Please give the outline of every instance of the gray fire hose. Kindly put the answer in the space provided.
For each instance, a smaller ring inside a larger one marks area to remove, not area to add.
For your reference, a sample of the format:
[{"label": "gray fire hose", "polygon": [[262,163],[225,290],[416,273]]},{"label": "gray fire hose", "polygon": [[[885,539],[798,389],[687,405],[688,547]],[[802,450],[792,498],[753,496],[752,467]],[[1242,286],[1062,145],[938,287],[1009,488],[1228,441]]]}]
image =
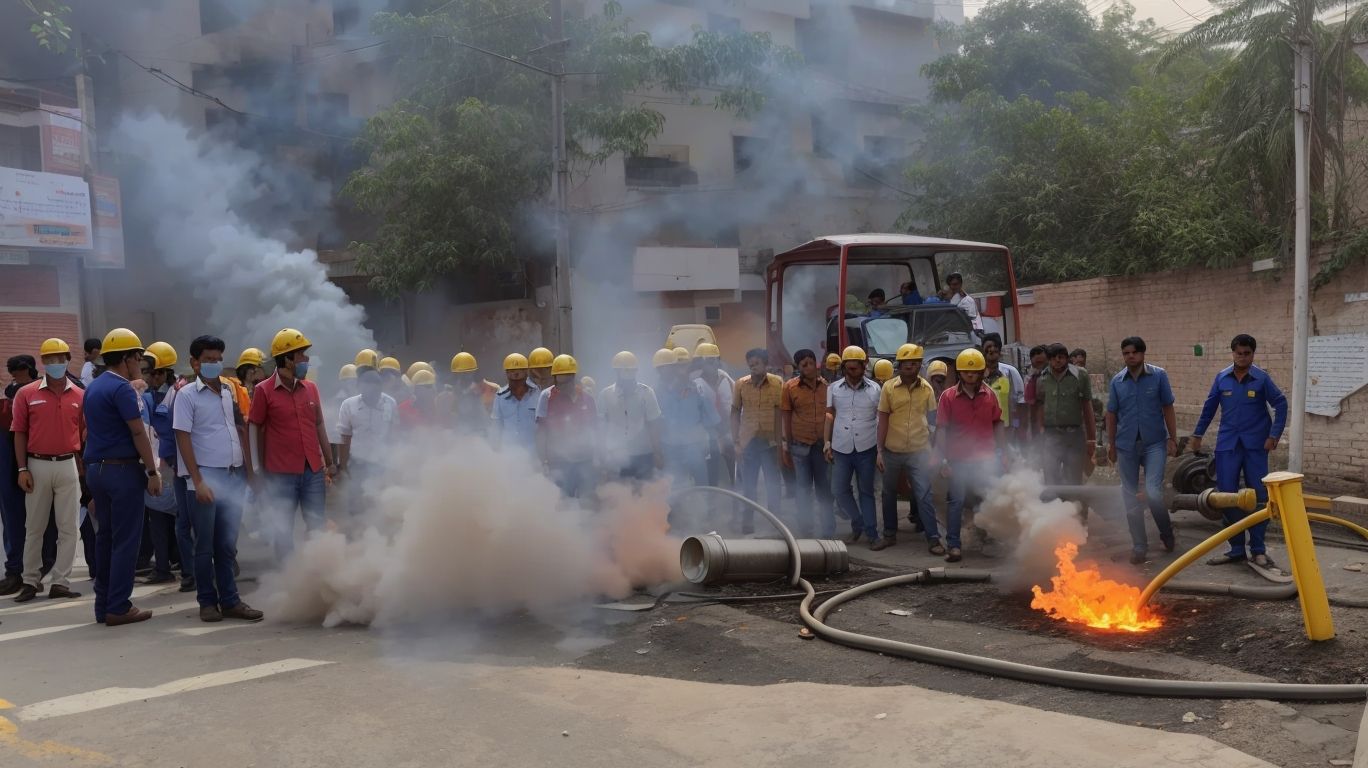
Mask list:
[{"label": "gray fire hose", "polygon": [[816,635],[832,642],[860,649],[999,677],[1076,689],[1149,696],[1211,698],[1243,698],[1289,700],[1363,700],[1368,697],[1368,684],[1306,684],[1251,682],[1222,682],[1152,679],[1067,671],[935,648],[832,628],[824,622],[827,615],[841,605],[862,596],[887,587],[924,583],[930,580],[959,581],[989,581],[992,573],[986,571],[931,569],[876,580],[841,592],[825,601],[813,611],[810,606],[817,595],[812,584],[802,577],[801,552],[793,535],[778,517],[756,502],[729,490],[710,486],[695,486],[678,490],[676,496],[691,492],[714,492],[729,496],[751,506],[773,524],[790,547],[792,558],[789,583],[802,589],[805,594],[799,608],[803,623]]}]

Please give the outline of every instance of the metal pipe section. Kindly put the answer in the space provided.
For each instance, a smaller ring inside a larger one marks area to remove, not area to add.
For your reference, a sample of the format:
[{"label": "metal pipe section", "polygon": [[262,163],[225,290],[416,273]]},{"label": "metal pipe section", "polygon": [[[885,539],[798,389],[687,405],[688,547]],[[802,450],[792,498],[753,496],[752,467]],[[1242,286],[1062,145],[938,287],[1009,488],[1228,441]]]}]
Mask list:
[{"label": "metal pipe section", "polygon": [[[750,506],[768,520],[778,531],[792,556],[788,566],[788,584],[796,587],[807,583],[802,577],[802,557],[801,550],[791,532],[776,515],[763,506],[739,493],[714,486],[688,486],[675,491],[670,498],[671,504],[681,496],[691,493],[706,492],[725,496]],[[808,592],[813,592],[809,587]]]},{"label": "metal pipe section", "polygon": [[1245,488],[1235,492],[1223,492],[1212,489],[1206,489],[1196,494],[1175,494],[1170,501],[1171,509],[1197,511],[1209,520],[1221,520],[1223,509],[1238,509],[1247,513],[1255,511],[1257,507],[1257,495],[1252,488]]},{"label": "metal pipe section", "polygon": [[[726,539],[714,532],[706,535],[690,537],[683,542],[680,552],[680,564],[684,577],[691,583],[710,586],[728,583],[762,582],[785,578],[789,571],[790,551],[788,544],[781,539]],[[845,544],[838,540],[798,539],[796,543],[801,554],[801,574],[806,577],[821,577],[841,574],[849,569],[849,557]]]}]

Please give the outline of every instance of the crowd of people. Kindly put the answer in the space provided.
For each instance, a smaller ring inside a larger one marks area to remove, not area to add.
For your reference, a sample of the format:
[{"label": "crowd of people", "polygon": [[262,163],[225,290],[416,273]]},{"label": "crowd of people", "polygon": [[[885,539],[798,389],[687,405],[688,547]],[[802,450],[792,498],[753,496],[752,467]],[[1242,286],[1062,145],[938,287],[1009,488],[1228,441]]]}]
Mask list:
[{"label": "crowd of people", "polygon": [[[981,334],[981,344],[923,368],[924,351],[910,342],[871,367],[865,350],[854,345],[821,358],[808,348],[793,354],[793,374],[785,380],[762,347],[746,352],[747,374],[732,378],[716,344],[657,350],[651,357],[651,384],[641,380],[641,361],[629,350],[612,357],[613,382],[600,389],[571,356],[540,348],[504,357],[502,385],[485,380],[473,355],[458,352],[441,373],[427,361],[409,365],[366,348],[338,371],[336,394],[324,399],[310,369],[311,341],[297,329],[283,329],[270,341],[269,354],[249,347],[227,369],[224,340],[205,334],[189,343],[188,374],[177,376],[178,352],[163,341],[144,346],[135,332],[120,328],[85,342],[80,376],[71,374],[72,350],[61,338],[44,341],[37,356],[12,356],[0,425],[13,434],[0,451],[0,508],[4,520],[5,575],[0,592],[22,603],[37,597],[46,578],[49,599],[74,598],[70,577],[78,538],[84,541],[94,580],[96,620],[113,627],[151,618],[130,601],[137,574],[152,584],[173,582],[178,563],[182,591],[196,593],[202,621],[263,619],[238,594],[237,539],[248,497],[282,518],[270,543],[278,561],[290,557],[297,515],[311,532],[325,526],[325,500],[335,479],[361,490],[382,479],[386,457],[404,432],[479,436],[494,449],[537,464],[568,498],[590,499],[601,482],[646,480],[664,472],[676,483],[730,487],[777,510],[791,497],[799,535],[835,537],[838,518],[849,522],[848,545],[863,541],[875,552],[898,543],[900,488],[909,490],[911,523],[932,554],[960,561],[965,511],[992,481],[1020,462],[1040,468],[1048,485],[1080,485],[1096,464],[1099,399],[1094,393],[1084,351],[1054,344],[1031,349],[1029,367],[1020,371],[1003,360],[999,334]],[[1136,564],[1147,557],[1145,510],[1150,512],[1166,551],[1176,544],[1163,497],[1164,463],[1178,448],[1173,392],[1166,371],[1145,362],[1146,342],[1133,336],[1120,344],[1124,367],[1110,380],[1105,402],[1106,460],[1118,467]],[[1243,334],[1231,341],[1233,364],[1216,375],[1190,442],[1197,449],[1218,408],[1222,415],[1215,451],[1218,489],[1237,490],[1241,479],[1267,501],[1260,481],[1287,419],[1286,400],[1266,372],[1253,365],[1256,340]],[[1270,564],[1264,545],[1264,523],[1232,539],[1230,551],[1212,561]],[[743,507],[735,520],[742,533],[754,532],[752,513]],[[346,511],[359,517],[365,496],[347,492]]]}]

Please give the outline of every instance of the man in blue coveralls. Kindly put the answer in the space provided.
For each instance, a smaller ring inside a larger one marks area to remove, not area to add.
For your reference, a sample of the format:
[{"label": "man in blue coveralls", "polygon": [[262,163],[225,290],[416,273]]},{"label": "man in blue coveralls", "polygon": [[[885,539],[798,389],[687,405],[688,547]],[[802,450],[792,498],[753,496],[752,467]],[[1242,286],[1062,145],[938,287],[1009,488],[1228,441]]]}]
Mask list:
[{"label": "man in blue coveralls", "polygon": [[161,483],[151,445],[138,408],[138,397],[129,381],[139,375],[144,349],[138,337],[128,329],[117,328],[107,334],[100,349],[107,371],[92,381],[84,399],[88,435],[83,458],[97,523],[96,558],[94,566],[95,620],[112,627],[151,619],[152,612],[136,608],[130,601],[137,555],[141,541],[144,507],[144,492],[160,496]]},{"label": "man in blue coveralls", "polygon": [[[1194,453],[1200,449],[1202,438],[1219,406],[1221,417],[1215,452],[1216,483],[1219,491],[1237,492],[1242,474],[1244,483],[1255,490],[1260,508],[1267,505],[1267,493],[1261,479],[1269,473],[1268,455],[1278,443],[1287,420],[1288,406],[1286,398],[1267,373],[1253,364],[1257,343],[1251,335],[1239,334],[1231,342],[1233,365],[1222,370],[1215,378],[1190,442]],[[1244,532],[1230,537],[1230,551],[1207,562],[1213,565],[1242,562],[1249,556],[1255,565],[1266,568],[1274,566],[1265,549],[1265,532],[1269,524],[1265,521],[1249,529],[1249,549],[1246,555]],[[1222,517],[1228,526],[1246,516],[1238,509],[1225,509]]]}]

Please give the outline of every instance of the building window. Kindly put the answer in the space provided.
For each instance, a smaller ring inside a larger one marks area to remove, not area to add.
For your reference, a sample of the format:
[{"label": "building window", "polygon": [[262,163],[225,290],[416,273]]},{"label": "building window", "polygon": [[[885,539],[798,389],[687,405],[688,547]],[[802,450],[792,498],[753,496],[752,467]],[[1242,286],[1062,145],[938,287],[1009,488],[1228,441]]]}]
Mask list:
[{"label": "building window", "polygon": [[740,174],[762,161],[769,150],[770,140],[764,138],[748,136],[732,136],[734,172]]},{"label": "building window", "polygon": [[626,183],[628,187],[673,187],[692,186],[698,184],[698,176],[689,164],[689,147],[685,145],[659,146],[651,148],[646,155],[627,157],[624,162]]},{"label": "building window", "polygon": [[704,319],[706,323],[713,323],[721,321],[721,310],[720,306],[712,305],[704,306]]}]

